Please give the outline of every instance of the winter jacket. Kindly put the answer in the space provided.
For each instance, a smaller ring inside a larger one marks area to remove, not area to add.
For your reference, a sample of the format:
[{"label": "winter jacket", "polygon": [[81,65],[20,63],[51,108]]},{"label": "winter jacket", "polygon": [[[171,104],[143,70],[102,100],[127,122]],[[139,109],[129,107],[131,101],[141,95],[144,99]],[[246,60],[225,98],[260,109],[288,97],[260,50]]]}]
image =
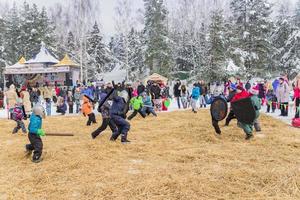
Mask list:
[{"label": "winter jacket", "polygon": [[266,92],[264,85],[265,84],[258,84],[259,93],[258,97],[261,98],[265,98],[265,90]]},{"label": "winter jacket", "polygon": [[32,91],[30,95],[30,100],[31,102],[38,103],[39,101],[39,97],[37,92],[36,91]]},{"label": "winter jacket", "polygon": [[161,90],[159,86],[157,85],[152,85],[151,88],[151,93],[153,97],[153,99],[160,99],[161,95]]},{"label": "winter jacket", "polygon": [[295,88],[294,91],[294,98],[300,98],[300,88]]},{"label": "winter jacket", "polygon": [[24,115],[23,110],[21,106],[16,106],[13,110],[12,119],[16,121],[21,121],[24,117]]},{"label": "winter jacket", "polygon": [[120,116],[124,118],[126,118],[126,107],[127,109],[126,103],[122,97],[116,96],[113,98],[113,102],[110,110],[110,115],[111,117],[115,115]]},{"label": "winter jacket", "polygon": [[136,97],[133,97],[130,101],[130,106],[131,104],[134,110],[138,110],[143,107],[143,98],[140,96]]},{"label": "winter jacket", "polygon": [[75,91],[74,95],[74,99],[76,104],[80,104],[80,100],[81,96],[80,91]]},{"label": "winter jacket", "polygon": [[82,112],[84,116],[85,115],[86,116],[92,113],[93,111],[93,107],[90,102],[88,98],[85,96],[83,96]]},{"label": "winter jacket", "polygon": [[176,83],[174,86],[173,91],[174,89],[174,96],[176,97],[180,97],[181,91],[180,89],[181,83]]},{"label": "winter jacket", "polygon": [[6,99],[8,106],[11,110],[12,107],[13,109],[15,105],[17,100],[18,96],[16,92],[15,87],[14,85],[11,85],[9,89],[5,94],[6,95]]},{"label": "winter jacket", "polygon": [[205,84],[201,84],[200,87],[200,91],[201,95],[205,96],[207,93],[207,86]]},{"label": "winter jacket", "polygon": [[250,96],[248,92],[245,90],[239,93],[236,93],[232,99],[231,102],[234,102],[244,98],[248,98]]},{"label": "winter jacket", "polygon": [[289,102],[289,87],[287,83],[285,82],[283,82],[283,83],[279,85],[276,91],[276,95],[279,103],[284,103]]},{"label": "winter jacket", "polygon": [[[110,102],[112,101],[108,100],[106,102],[105,101],[101,107],[99,107],[98,108],[98,112],[100,112],[102,116],[102,118],[110,118],[110,112],[111,104]],[[107,95],[106,93],[101,93],[100,95],[99,106],[100,106],[100,102],[102,102],[104,98],[105,99]]]},{"label": "winter jacket", "polygon": [[22,98],[25,111],[27,113],[31,112],[32,109],[30,100],[30,96],[29,92],[25,90],[26,91],[23,91],[21,92],[21,96]]},{"label": "winter jacket", "polygon": [[42,128],[42,119],[41,117],[36,115],[32,113],[30,117],[30,122],[28,128],[30,134],[37,134],[38,130]]},{"label": "winter jacket", "polygon": [[268,102],[277,102],[277,100],[276,96],[272,90],[269,90],[266,95],[266,98]]},{"label": "winter jacket", "polygon": [[139,84],[141,85],[138,85],[137,89],[138,95],[142,94],[145,90],[145,86],[143,84]]},{"label": "winter jacket", "polygon": [[194,87],[192,91],[191,97],[195,100],[198,100],[200,96],[200,88],[198,87]]},{"label": "winter jacket", "polygon": [[52,99],[53,96],[51,88],[48,87],[44,87],[43,90],[43,95],[44,99]]},{"label": "winter jacket", "polygon": [[147,95],[147,97],[146,95],[143,99],[143,102],[144,106],[151,107],[152,107],[152,104],[151,97]]},{"label": "winter jacket", "polygon": [[261,108],[261,102],[257,95],[253,95],[249,98],[251,98],[251,101],[255,109],[256,116],[255,120],[256,119],[259,117],[259,111]]}]

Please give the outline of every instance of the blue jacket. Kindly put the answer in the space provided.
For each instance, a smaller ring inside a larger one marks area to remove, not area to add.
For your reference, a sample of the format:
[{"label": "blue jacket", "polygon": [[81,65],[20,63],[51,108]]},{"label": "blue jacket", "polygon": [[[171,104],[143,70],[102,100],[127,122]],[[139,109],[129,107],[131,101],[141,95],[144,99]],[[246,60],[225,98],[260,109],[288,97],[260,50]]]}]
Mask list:
[{"label": "blue jacket", "polygon": [[192,91],[192,93],[191,97],[196,100],[198,100],[200,96],[200,88],[198,87],[194,87]]},{"label": "blue jacket", "polygon": [[152,102],[150,96],[147,95],[144,99],[143,97],[143,101],[144,105],[148,107],[152,107]]},{"label": "blue jacket", "polygon": [[122,97],[117,96],[113,98],[113,102],[110,110],[110,114],[111,116],[116,115],[122,116],[126,114],[125,111],[126,107],[126,103],[123,99]]},{"label": "blue jacket", "polygon": [[30,134],[37,134],[39,128],[40,130],[42,127],[42,118],[40,116],[34,115],[32,112],[32,115],[30,117],[30,122],[28,128]]}]

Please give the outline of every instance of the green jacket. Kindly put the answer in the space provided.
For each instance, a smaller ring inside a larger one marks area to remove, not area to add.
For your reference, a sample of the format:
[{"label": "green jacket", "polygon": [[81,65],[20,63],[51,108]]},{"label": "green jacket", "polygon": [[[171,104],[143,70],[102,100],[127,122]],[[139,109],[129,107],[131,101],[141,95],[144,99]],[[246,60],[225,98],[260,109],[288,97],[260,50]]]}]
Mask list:
[{"label": "green jacket", "polygon": [[143,98],[140,96],[136,97],[133,97],[130,101],[130,106],[131,104],[134,110],[138,110],[143,107]]},{"label": "green jacket", "polygon": [[251,98],[252,103],[256,110],[256,120],[259,116],[260,112],[259,111],[261,108],[261,101],[258,97],[257,95],[253,95]]}]

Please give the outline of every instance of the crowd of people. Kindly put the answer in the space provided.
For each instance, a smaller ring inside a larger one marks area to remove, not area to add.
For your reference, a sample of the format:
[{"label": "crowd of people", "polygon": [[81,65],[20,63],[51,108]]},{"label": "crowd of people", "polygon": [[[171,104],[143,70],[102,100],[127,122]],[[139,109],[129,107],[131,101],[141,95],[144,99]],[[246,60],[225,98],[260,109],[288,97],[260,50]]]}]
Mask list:
[{"label": "crowd of people", "polygon": [[[31,154],[34,150],[32,162],[40,162],[42,153],[43,145],[41,138],[45,133],[42,129],[42,118],[52,115],[52,108],[54,103],[56,106],[56,113],[60,113],[64,115],[67,113],[81,113],[88,118],[86,125],[89,126],[97,123],[94,111],[98,104],[98,111],[102,116],[102,123],[96,130],[91,133],[91,137],[95,139],[109,126],[112,132],[110,140],[115,141],[121,134],[121,143],[127,143],[131,142],[127,138],[130,127],[129,121],[134,119],[138,113],[143,119],[152,114],[155,118],[157,115],[157,111],[164,111],[168,110],[171,96],[169,90],[169,86],[161,81],[148,81],[145,85],[140,81],[134,84],[130,83],[116,83],[112,81],[112,83],[105,83],[103,82],[99,85],[89,83],[85,85],[79,84],[75,87],[62,87],[56,84],[52,87],[47,84],[40,87],[38,84],[34,87],[26,86],[16,87],[12,84],[6,92],[0,91],[0,106],[8,109],[9,117],[17,123],[12,132],[14,134],[20,130],[24,133],[27,133],[23,120],[30,118],[28,138],[30,142],[26,147],[27,152]],[[203,80],[194,83],[190,89],[179,80],[176,81],[173,88],[173,94],[179,109],[186,109],[190,107],[195,114],[198,108],[205,108],[207,104],[211,104],[215,99],[221,97],[232,104],[241,99],[250,98],[255,110],[255,118],[253,123],[244,123],[238,120],[238,126],[242,128],[246,134],[247,141],[253,137],[253,127],[258,132],[262,130],[258,119],[260,110],[262,105],[266,105],[266,112],[275,112],[276,109],[280,109],[282,117],[288,116],[290,101],[294,100],[295,115],[295,119],[299,119],[300,105],[300,76],[298,76],[292,87],[294,92],[291,97],[289,82],[285,77],[280,77],[272,82],[262,81],[251,83],[248,80],[245,84],[239,79],[235,82],[230,81],[223,83],[218,82],[206,84]],[[229,125],[230,121],[237,117],[231,108],[224,125]],[[222,134],[217,122],[213,118],[213,125],[217,133]],[[132,110],[131,114],[127,116],[128,110]]]},{"label": "crowd of people", "polygon": [[270,82],[266,80],[254,82],[250,83],[250,81],[243,83],[239,78],[235,82],[229,81],[223,83],[219,82],[208,83],[207,84],[202,80],[193,84],[192,90],[187,89],[188,87],[180,82],[180,80],[177,80],[173,88],[173,93],[177,103],[178,109],[186,109],[190,107],[192,108],[192,111],[196,113],[197,108],[205,108],[207,104],[211,103],[213,98],[222,95],[228,97],[233,86],[240,86],[249,92],[254,87],[258,92],[258,97],[260,101],[262,106],[266,106],[266,112],[268,113],[272,112],[273,114],[278,108],[280,111],[280,116],[285,117],[289,116],[289,111],[290,105],[294,105],[292,109],[295,109],[295,114],[294,118],[299,118],[300,105],[300,77],[298,76],[295,82],[290,85],[289,80],[285,77],[281,77],[276,79]]}]

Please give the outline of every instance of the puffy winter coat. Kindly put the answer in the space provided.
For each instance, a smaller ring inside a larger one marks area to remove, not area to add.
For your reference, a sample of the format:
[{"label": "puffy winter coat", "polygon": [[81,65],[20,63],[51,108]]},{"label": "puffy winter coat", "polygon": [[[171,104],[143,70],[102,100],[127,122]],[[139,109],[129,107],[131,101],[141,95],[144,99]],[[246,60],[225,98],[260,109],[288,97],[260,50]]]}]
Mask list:
[{"label": "puffy winter coat", "polygon": [[136,97],[133,97],[130,101],[131,106],[132,105],[134,110],[139,110],[142,106],[143,108],[143,98],[140,96]]},{"label": "puffy winter coat", "polygon": [[11,109],[12,107],[13,109],[17,101],[18,96],[15,90],[15,86],[13,85],[11,85],[8,91],[5,93],[8,107]]},{"label": "puffy winter coat", "polygon": [[198,100],[200,96],[200,88],[198,87],[194,87],[192,91],[192,93],[191,97],[196,100]]},{"label": "puffy winter coat", "polygon": [[146,95],[143,99],[143,104],[148,107],[152,107],[152,104],[151,97],[147,95],[147,97]]},{"label": "puffy winter coat", "polygon": [[248,92],[245,90],[239,93],[236,93],[232,99],[231,102],[234,102],[244,98],[248,98],[250,96]]},{"label": "puffy winter coat", "polygon": [[181,85],[181,83],[176,83],[174,86],[173,91],[174,89],[174,96],[176,97],[180,97],[181,93],[180,87]]},{"label": "puffy winter coat", "polygon": [[82,112],[85,116],[91,114],[93,111],[93,107],[90,102],[88,98],[85,96],[83,96]]},{"label": "puffy winter coat", "polygon": [[26,91],[22,91],[21,94],[21,95],[23,99],[23,103],[26,114],[27,113],[31,112],[32,109],[30,100],[30,96],[29,92],[25,90]]},{"label": "puffy winter coat", "polygon": [[126,113],[126,103],[122,97],[116,96],[113,98],[113,102],[110,110],[110,116],[114,116],[115,115],[125,117]]},{"label": "puffy winter coat", "polygon": [[30,122],[28,128],[30,134],[37,134],[38,130],[42,128],[42,119],[41,117],[36,115],[33,112],[30,117]]},{"label": "puffy winter coat", "polygon": [[24,117],[24,115],[23,110],[21,106],[16,106],[13,110],[13,112],[12,116],[13,120],[18,121],[22,120]]},{"label": "puffy winter coat", "polygon": [[283,82],[283,83],[279,85],[276,91],[276,95],[279,103],[284,103],[289,102],[289,87],[287,83],[285,82]]}]

